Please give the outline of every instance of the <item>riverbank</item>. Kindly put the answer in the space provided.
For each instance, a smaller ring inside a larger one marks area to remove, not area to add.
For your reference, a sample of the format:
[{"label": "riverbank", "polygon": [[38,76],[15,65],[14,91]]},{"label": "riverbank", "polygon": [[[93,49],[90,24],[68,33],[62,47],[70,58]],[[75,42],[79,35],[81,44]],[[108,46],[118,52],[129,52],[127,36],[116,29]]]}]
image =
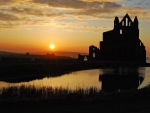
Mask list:
[{"label": "riverbank", "polygon": [[56,59],[58,60],[54,60],[36,61],[24,61],[26,62],[20,61],[10,61],[0,62],[0,81],[13,82],[28,81],[36,79],[40,79],[44,77],[57,76],[62,75],[60,74],[68,73],[74,71],[84,70],[89,69],[103,68],[114,67],[150,67],[150,63],[144,63],[120,62],[115,62],[97,61],[80,61],[76,59]]}]

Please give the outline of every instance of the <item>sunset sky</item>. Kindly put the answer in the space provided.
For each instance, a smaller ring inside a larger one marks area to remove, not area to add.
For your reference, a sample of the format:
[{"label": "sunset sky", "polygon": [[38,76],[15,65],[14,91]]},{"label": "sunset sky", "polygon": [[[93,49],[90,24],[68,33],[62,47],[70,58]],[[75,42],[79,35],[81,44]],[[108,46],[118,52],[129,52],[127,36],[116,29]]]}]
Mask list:
[{"label": "sunset sky", "polygon": [[99,47],[99,41],[102,41],[102,33],[109,30],[113,30],[114,20],[115,16],[118,16],[120,21],[124,17],[127,12],[133,21],[135,16],[137,16],[139,20],[140,38],[146,47],[147,54],[150,58],[150,0],[0,0],[0,51],[17,52],[41,52],[50,50],[49,46],[51,43],[55,44],[55,51],[85,52],[88,52],[88,46],[93,45]]}]

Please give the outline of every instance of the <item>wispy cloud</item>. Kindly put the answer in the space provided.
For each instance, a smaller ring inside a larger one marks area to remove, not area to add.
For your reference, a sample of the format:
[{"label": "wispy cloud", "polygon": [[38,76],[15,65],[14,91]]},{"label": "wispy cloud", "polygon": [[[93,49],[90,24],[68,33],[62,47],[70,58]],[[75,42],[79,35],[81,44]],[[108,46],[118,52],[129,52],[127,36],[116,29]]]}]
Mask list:
[{"label": "wispy cloud", "polygon": [[5,20],[10,21],[16,21],[20,20],[18,17],[5,13],[0,12],[0,20],[7,21]]},{"label": "wispy cloud", "polygon": [[[124,16],[126,12],[127,13],[134,15],[132,16],[137,16],[141,18],[144,18],[150,16],[150,9],[146,8],[135,8],[123,6],[123,5],[117,2],[121,0],[26,0],[22,1],[18,0],[1,0],[0,3],[0,26],[5,28],[11,26],[15,26],[28,25],[41,24],[47,22],[52,19],[57,18],[57,19],[70,17],[78,19],[83,19],[87,17],[93,19],[93,18],[100,19],[113,19],[115,15],[116,16]],[[138,4],[143,4],[139,0]],[[66,23],[62,24],[65,25]]]},{"label": "wispy cloud", "polygon": [[3,6],[8,5],[6,6],[10,5],[21,4],[31,1],[32,0],[22,0],[24,1],[18,0],[0,0],[0,5]]},{"label": "wispy cloud", "polygon": [[100,0],[92,0],[94,1],[88,0],[82,0],[84,1],[80,0],[33,0],[33,3],[36,3],[45,5],[49,5],[50,7],[59,8],[67,8],[78,9],[82,9],[93,8],[91,9],[95,8],[98,9],[103,7],[105,6],[109,7],[108,6],[111,8],[112,7],[117,7],[121,5],[119,5],[114,2],[109,2],[113,0],[108,0],[104,1]]}]

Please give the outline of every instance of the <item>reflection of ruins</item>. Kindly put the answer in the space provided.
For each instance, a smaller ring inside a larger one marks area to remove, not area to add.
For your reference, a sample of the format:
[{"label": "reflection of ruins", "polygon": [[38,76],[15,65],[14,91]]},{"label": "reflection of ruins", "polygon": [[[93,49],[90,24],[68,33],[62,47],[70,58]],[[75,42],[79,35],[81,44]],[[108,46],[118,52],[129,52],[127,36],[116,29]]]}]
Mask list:
[{"label": "reflection of ruins", "polygon": [[[137,89],[142,82],[143,82],[144,78],[144,76],[141,76],[139,74],[138,69],[133,68],[129,70],[127,69],[122,68],[121,70],[117,69],[113,69],[113,72],[111,73],[106,72],[108,71],[103,71],[105,72],[101,75],[99,75],[99,81],[102,82],[102,86],[101,87],[103,91],[108,92],[120,91],[129,90]],[[144,73],[142,74],[144,75]]]},{"label": "reflection of ruins", "polygon": [[[95,60],[118,61],[122,61],[141,62],[146,62],[146,52],[145,47],[141,40],[139,38],[139,30],[138,25],[139,23],[137,17],[134,18],[134,21],[131,20],[128,14],[126,14],[124,18],[119,22],[119,18],[117,17],[115,17],[114,24],[114,29],[103,33],[103,41],[100,41],[100,49],[94,46],[93,45],[89,47],[89,55],[87,56],[88,60],[92,60],[97,59]],[[79,60],[83,60],[85,56],[79,54],[78,58]]]}]

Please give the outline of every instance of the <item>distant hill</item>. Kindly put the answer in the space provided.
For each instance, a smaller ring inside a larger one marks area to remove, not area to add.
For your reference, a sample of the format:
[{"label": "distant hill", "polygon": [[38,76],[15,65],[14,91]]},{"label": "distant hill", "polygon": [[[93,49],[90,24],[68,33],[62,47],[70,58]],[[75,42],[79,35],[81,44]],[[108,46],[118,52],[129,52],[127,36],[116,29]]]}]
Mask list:
[{"label": "distant hill", "polygon": [[76,58],[78,58],[78,54],[83,54],[87,55],[89,53],[79,52],[73,52],[59,51],[50,51],[46,52],[35,52],[30,54],[44,54],[42,55],[49,54],[54,54],[56,56],[66,56]]},{"label": "distant hill", "polygon": [[[30,52],[32,53],[29,52],[30,55],[40,55],[53,54],[56,56],[63,56],[75,58],[78,58],[78,54],[84,54],[85,55],[89,53],[76,52],[72,52],[58,51],[47,51],[45,52]],[[18,55],[16,56],[20,55],[18,56],[23,55],[27,54],[25,53],[18,53],[10,52],[0,51],[0,56],[12,56],[10,55],[14,56]]]},{"label": "distant hill", "polygon": [[11,56],[13,54],[10,52],[0,51],[0,56]]},{"label": "distant hill", "polygon": [[0,54],[11,54],[11,52],[0,51]]},{"label": "distant hill", "polygon": [[25,55],[27,53],[21,53],[13,52],[1,51],[0,50],[0,55]]}]

